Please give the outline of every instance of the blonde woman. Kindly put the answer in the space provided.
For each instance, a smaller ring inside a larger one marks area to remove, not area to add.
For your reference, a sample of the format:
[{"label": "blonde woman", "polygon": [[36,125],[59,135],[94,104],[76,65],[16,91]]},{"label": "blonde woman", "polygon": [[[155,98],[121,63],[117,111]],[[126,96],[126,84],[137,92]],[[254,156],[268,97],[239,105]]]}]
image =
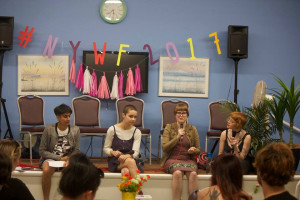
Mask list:
[{"label": "blonde woman", "polygon": [[[33,200],[34,198],[29,190],[25,184],[20,180],[15,178],[11,178],[11,173],[15,168],[19,162],[19,160],[21,156],[21,145],[17,142],[13,140],[5,139],[1,140],[0,141],[0,172],[1,176],[0,187],[0,199],[11,200]],[[7,177],[4,182],[2,178],[2,177]]]}]

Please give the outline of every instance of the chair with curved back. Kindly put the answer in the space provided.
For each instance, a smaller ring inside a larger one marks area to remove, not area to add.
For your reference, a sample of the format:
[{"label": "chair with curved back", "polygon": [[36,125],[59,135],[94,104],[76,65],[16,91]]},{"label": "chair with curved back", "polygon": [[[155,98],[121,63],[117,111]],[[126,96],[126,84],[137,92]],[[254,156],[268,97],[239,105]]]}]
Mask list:
[{"label": "chair with curved back", "polygon": [[[176,105],[183,103],[187,105],[189,108],[189,103],[180,99],[176,98],[170,98],[172,99],[168,99],[161,102],[161,119],[162,117],[161,125],[161,129],[159,137],[158,146],[158,152],[157,156],[159,159],[159,156],[162,157],[162,148],[161,143],[162,139],[162,135],[164,131],[165,126],[168,124],[170,124],[176,122],[176,118],[174,112]],[[160,151],[161,153],[161,154],[159,153]]]},{"label": "chair with curved back", "polygon": [[107,133],[107,128],[101,128],[100,117],[100,113],[101,103],[99,99],[86,95],[81,95],[83,96],[76,97],[72,99],[72,104],[74,115],[74,125],[79,126],[80,130],[81,137],[91,137],[90,145],[91,149],[91,156],[93,152],[92,147],[93,137],[101,137],[102,139],[101,157],[103,157],[103,153],[104,139]]},{"label": "chair with curved back", "polygon": [[[151,151],[152,148],[151,137],[150,129],[144,128],[144,101],[141,99],[131,96],[126,96],[128,97],[121,98],[116,101],[117,121],[117,123],[121,122],[123,120],[122,117],[123,110],[126,105],[130,105],[130,104],[135,106],[137,110],[137,118],[135,124],[135,125],[141,132],[143,137],[145,137],[145,146],[144,150],[145,156],[146,157],[147,144],[149,143],[149,162],[151,166],[151,160],[152,156]],[[149,141],[148,143],[148,139],[149,137]]]},{"label": "chair with curved back", "polygon": [[211,153],[213,153],[219,141],[222,131],[226,130],[227,128],[227,120],[230,114],[230,113],[223,110],[222,110],[220,105],[223,103],[230,102],[226,100],[217,100],[219,101],[210,102],[208,107],[209,115],[209,128],[206,136],[205,149],[206,153],[207,151],[208,140],[215,140],[215,142],[211,151]]},{"label": "chair with curved back", "polygon": [[[39,137],[43,134],[44,129],[45,125],[44,118],[44,101],[41,97],[37,96],[33,96],[27,95],[29,96],[22,96],[18,97],[17,102],[19,114],[19,142],[23,142],[24,146],[26,146],[24,142],[29,140],[30,162],[32,165],[32,154],[33,138],[34,136]],[[29,139],[26,139],[25,135],[29,135]]]}]

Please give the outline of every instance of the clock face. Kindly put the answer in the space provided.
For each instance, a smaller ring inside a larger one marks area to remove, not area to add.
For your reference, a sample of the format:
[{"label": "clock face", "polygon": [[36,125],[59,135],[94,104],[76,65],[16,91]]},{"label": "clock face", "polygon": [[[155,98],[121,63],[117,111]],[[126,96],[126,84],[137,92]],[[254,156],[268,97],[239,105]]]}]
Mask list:
[{"label": "clock face", "polygon": [[127,8],[125,2],[124,4],[123,0],[104,0],[101,5],[100,8],[100,14],[103,19],[104,20],[109,23],[118,23],[122,21],[125,17],[127,12]]}]

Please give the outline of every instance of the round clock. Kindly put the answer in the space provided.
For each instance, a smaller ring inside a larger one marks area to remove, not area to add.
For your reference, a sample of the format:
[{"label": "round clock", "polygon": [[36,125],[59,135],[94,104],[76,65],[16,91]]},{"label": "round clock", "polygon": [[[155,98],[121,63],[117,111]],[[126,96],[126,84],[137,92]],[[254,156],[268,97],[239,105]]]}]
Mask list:
[{"label": "round clock", "polygon": [[103,20],[109,23],[118,23],[122,21],[125,17],[127,13],[127,8],[125,2],[122,0],[104,0],[101,5],[100,8],[100,14]]}]

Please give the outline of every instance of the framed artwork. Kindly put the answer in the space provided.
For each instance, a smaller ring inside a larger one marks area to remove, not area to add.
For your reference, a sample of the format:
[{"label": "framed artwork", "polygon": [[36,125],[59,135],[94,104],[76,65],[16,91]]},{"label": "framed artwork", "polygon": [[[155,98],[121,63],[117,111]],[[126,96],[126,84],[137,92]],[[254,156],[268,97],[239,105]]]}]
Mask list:
[{"label": "framed artwork", "polygon": [[[160,57],[159,72],[159,96],[185,97],[191,97],[208,98],[209,80],[209,58],[198,58],[191,60],[190,58],[180,57],[180,60],[176,64],[172,63],[169,57]],[[172,59],[175,60],[175,58]]]},{"label": "framed artwork", "polygon": [[68,78],[69,72],[69,55],[53,55],[50,59],[48,56],[36,55],[18,55],[18,95],[69,95],[69,82]]}]

